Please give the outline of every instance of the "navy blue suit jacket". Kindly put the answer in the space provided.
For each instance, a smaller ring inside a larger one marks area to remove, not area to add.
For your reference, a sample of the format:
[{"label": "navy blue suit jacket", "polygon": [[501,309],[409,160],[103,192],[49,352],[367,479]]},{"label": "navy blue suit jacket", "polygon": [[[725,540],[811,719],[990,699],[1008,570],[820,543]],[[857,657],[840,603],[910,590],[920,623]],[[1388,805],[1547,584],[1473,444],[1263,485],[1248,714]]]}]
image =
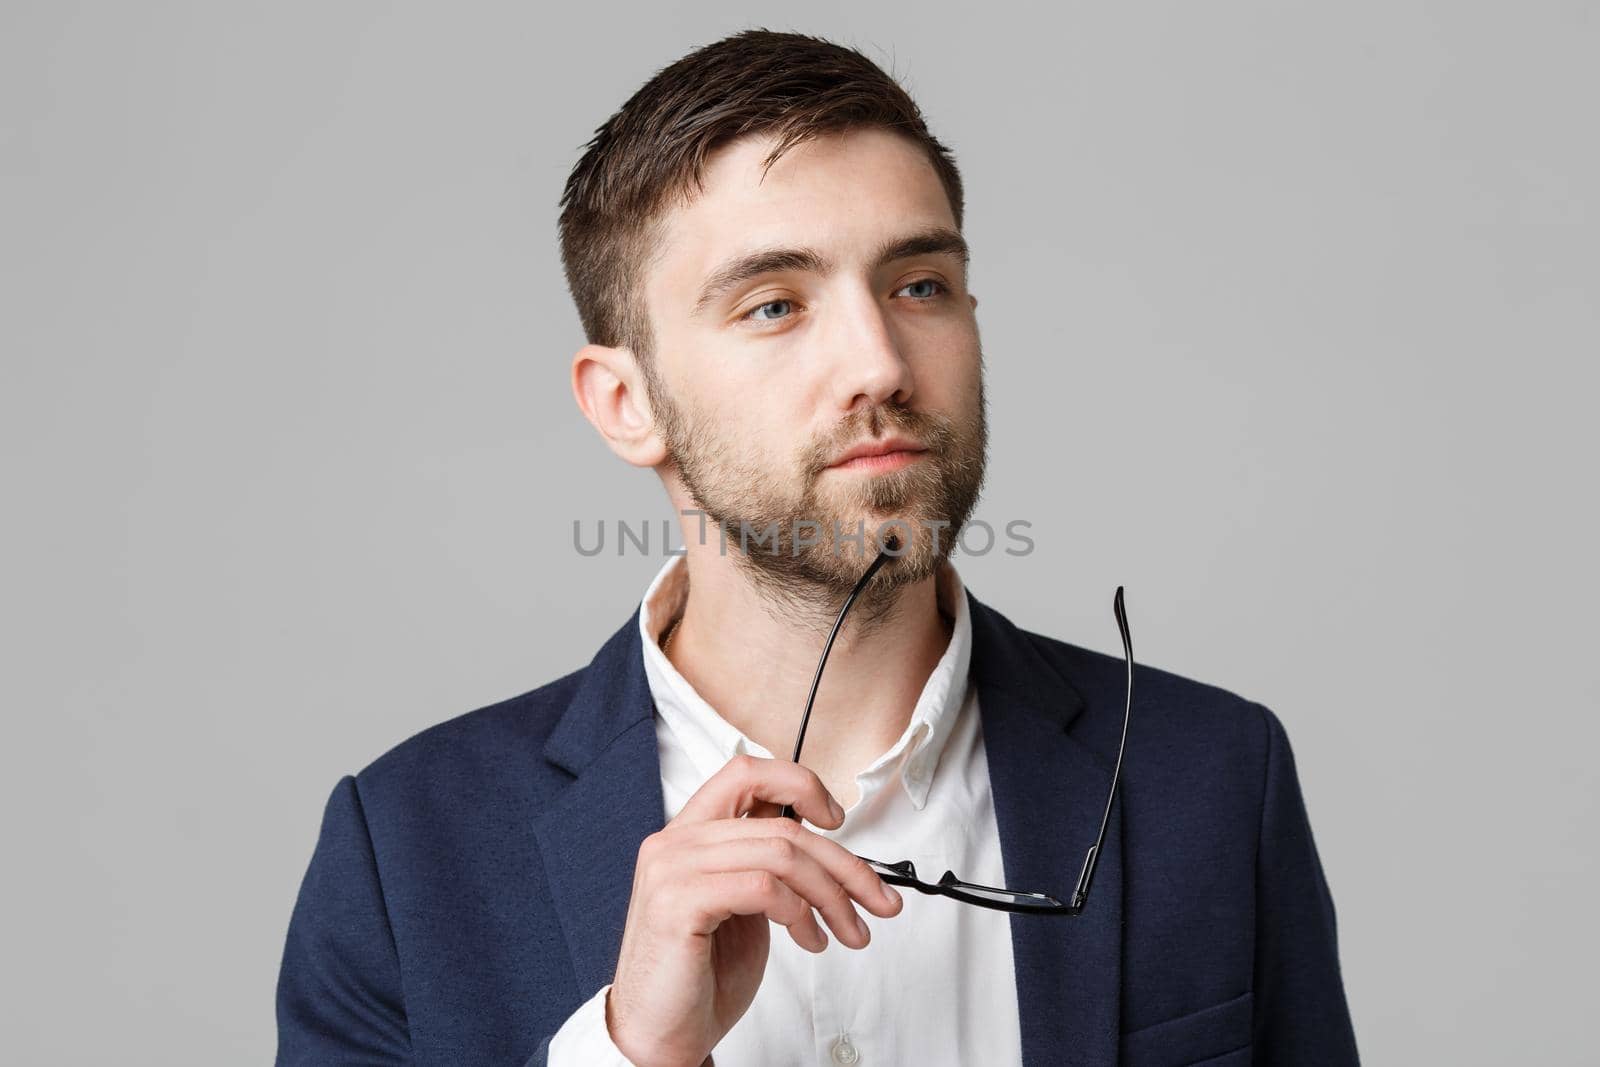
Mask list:
[{"label": "navy blue suit jacket", "polygon": [[[585,668],[529,693],[451,720],[413,737],[334,788],[289,927],[277,996],[280,1064],[542,1065],[551,1035],[615,973],[638,846],[665,823],[652,701],[643,668],[637,611]],[[1357,1064],[1357,1053],[1340,972],[1333,905],[1311,834],[1289,743],[1273,712],[1219,689],[1139,665],[1122,779],[1086,911],[1073,918],[1011,916],[1024,1062],[1029,1066],[1125,1064],[1134,1067]],[[972,659],[1007,883],[1068,896],[1103,811],[1122,725],[1123,661],[1019,629],[968,593],[974,640]]]}]

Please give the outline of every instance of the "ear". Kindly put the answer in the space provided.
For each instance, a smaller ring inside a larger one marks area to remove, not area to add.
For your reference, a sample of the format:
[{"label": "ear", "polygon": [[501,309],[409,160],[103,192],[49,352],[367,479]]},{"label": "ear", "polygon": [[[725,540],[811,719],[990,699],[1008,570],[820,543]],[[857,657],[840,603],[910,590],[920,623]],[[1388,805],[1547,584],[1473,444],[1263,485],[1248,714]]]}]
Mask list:
[{"label": "ear", "polygon": [[655,467],[665,461],[668,451],[656,432],[642,373],[632,352],[626,348],[587,344],[574,355],[571,372],[571,384],[578,407],[616,455],[634,466]]}]

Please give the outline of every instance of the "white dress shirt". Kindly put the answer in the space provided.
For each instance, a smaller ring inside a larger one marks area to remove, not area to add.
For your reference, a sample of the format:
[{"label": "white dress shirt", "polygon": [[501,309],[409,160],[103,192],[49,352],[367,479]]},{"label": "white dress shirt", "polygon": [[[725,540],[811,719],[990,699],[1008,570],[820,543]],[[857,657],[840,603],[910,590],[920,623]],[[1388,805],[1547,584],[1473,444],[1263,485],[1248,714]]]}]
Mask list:
[{"label": "white dress shirt", "polygon": [[[866,949],[850,949],[831,937],[825,951],[816,955],[795,944],[784,927],[773,925],[765,976],[750,1008],[712,1052],[717,1067],[982,1064],[997,1067],[1022,1063],[1009,914],[899,887],[905,902],[900,914],[885,920],[859,908],[873,935]],[[947,868],[966,881],[997,886],[1005,883],[975,687],[969,683],[971,628],[964,587],[952,564],[942,563],[936,583],[939,609],[955,622],[949,644],[925,684],[904,734],[854,780],[860,792],[839,830],[806,827],[860,855],[887,862],[911,859],[923,881],[936,882]],[[774,756],[726,721],[697,694],[659,648],[659,638],[687,601],[685,558],[673,557],[646,590],[639,617],[646,673],[653,698],[666,818],[670,821],[706,781],[738,753]],[[604,1019],[609,983],[569,1017],[550,1043],[550,1067],[632,1067],[611,1040]]]}]

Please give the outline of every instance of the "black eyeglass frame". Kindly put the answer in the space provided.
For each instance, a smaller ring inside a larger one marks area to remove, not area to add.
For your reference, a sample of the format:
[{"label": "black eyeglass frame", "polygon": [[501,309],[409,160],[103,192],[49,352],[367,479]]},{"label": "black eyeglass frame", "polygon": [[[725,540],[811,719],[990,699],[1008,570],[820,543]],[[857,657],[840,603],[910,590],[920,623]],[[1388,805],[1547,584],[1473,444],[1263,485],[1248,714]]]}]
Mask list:
[{"label": "black eyeglass frame", "polygon": [[[927,895],[941,895],[976,906],[1015,913],[1056,916],[1080,915],[1085,906],[1118,787],[1131,713],[1133,689],[1133,655],[1122,586],[1117,586],[1113,607],[1125,653],[1126,691],[1123,728],[1115,768],[1095,843],[1089,848],[1070,901],[1064,902],[1048,894],[1018,891],[961,881],[948,869],[936,884],[918,880],[911,861],[889,863],[859,856],[872,867],[884,882],[913,889]],[[846,598],[829,634],[816,667],[791,759],[798,763],[823,669],[845,616],[860,593],[888,560],[894,557],[889,548],[882,550]],[[800,821],[791,805],[784,805],[780,815]],[[1004,900],[977,895],[981,892],[1001,894],[1014,899]]]}]

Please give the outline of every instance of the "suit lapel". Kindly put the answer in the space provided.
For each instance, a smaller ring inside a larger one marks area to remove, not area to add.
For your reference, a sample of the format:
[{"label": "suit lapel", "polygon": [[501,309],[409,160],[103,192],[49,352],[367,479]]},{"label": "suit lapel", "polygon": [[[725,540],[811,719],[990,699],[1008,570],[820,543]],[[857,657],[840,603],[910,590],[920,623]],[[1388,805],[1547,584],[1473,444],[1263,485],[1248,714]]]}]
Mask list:
[{"label": "suit lapel", "polygon": [[652,700],[644,673],[637,613],[609,640],[588,667],[570,705],[545,745],[546,758],[577,776],[535,821],[534,830],[542,854],[554,908],[565,933],[582,995],[586,997],[613,979],[624,930],[638,848],[646,837],[666,826]]},{"label": "suit lapel", "polygon": [[[546,758],[576,776],[534,822],[555,911],[566,936],[582,996],[590,995],[613,977],[626,920],[638,845],[666,824],[652,701],[644,671],[637,612],[595,656],[544,749]],[[1066,898],[1075,883],[1087,849],[1094,842],[1111,777],[1111,764],[1067,731],[1086,708],[1084,698],[1037,651],[1026,634],[968,593],[974,645],[972,658],[1007,885]],[[1024,1064],[1098,1065],[1116,1062],[1120,1012],[1122,897],[1121,800],[1114,805],[1088,903],[1078,917],[1010,917]]]},{"label": "suit lapel", "polygon": [[[1026,634],[968,594],[974,641],[972,671],[979,690],[979,702],[1007,886],[1068,899],[1099,828],[1115,758],[1103,759],[1068,731],[1086,707],[1083,696],[1044,659]],[[1046,1064],[1099,1065],[1117,1062],[1120,1013],[1122,899],[1121,798],[1114,804],[1085,911],[1074,917],[1010,916],[1024,1063],[1032,1067]]]}]

